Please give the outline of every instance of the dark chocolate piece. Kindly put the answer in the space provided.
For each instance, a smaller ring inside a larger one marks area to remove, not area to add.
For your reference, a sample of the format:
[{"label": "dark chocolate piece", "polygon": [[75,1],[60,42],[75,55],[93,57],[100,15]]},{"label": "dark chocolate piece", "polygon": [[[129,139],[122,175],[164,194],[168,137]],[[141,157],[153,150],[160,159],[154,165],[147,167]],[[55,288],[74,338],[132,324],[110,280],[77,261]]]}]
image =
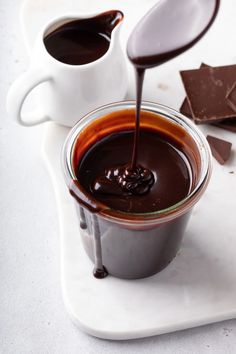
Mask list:
[{"label": "dark chocolate piece", "polygon": [[190,105],[189,105],[187,97],[186,97],[183,102],[181,106],[179,111],[184,115],[189,118],[192,119],[193,119],[192,113],[190,107]]},{"label": "dark chocolate piece", "polygon": [[226,99],[228,104],[233,111],[236,112],[236,83],[235,81],[232,87],[228,93],[226,95]]},{"label": "dark chocolate piece", "polygon": [[[236,117],[234,118],[232,118],[226,119],[217,123],[213,123],[211,124],[217,127],[231,132],[236,133]],[[193,119],[191,111],[187,98],[185,98],[180,108],[180,112],[187,117],[191,119]]]},{"label": "dark chocolate piece", "polygon": [[[234,118],[228,118],[227,116],[224,120],[216,123],[211,124],[222,129],[232,132],[236,133],[236,117]],[[187,117],[191,119],[193,119],[193,117],[189,103],[187,97],[186,97],[183,102],[180,108],[180,112]],[[210,67],[209,65],[202,63],[200,67],[201,68],[206,67]],[[232,88],[234,87],[235,87],[235,94],[236,92],[236,83],[235,83]],[[236,96],[235,98],[235,104],[236,102]],[[229,91],[231,92],[232,89]]]},{"label": "dark chocolate piece", "polygon": [[216,123],[213,125],[223,129],[231,132],[236,133],[236,118],[231,118],[229,119],[225,119],[225,120],[218,123]]},{"label": "dark chocolate piece", "polygon": [[226,118],[235,118],[235,113],[228,105],[225,98],[231,88],[236,80],[236,65],[228,65],[230,66],[214,67],[206,67],[193,70],[181,71],[180,73],[186,92],[192,115],[196,123],[209,123],[218,122]]},{"label": "dark chocolate piece", "polygon": [[207,140],[210,146],[212,154],[219,163],[223,165],[229,158],[230,157],[231,151],[232,143],[209,135],[207,136]]}]

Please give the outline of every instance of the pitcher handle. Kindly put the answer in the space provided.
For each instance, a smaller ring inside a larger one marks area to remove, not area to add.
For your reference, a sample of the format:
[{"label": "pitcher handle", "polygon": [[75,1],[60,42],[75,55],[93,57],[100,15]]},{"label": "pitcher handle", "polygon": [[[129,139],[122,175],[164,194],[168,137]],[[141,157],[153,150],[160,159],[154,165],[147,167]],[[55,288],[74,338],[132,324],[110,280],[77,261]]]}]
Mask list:
[{"label": "pitcher handle", "polygon": [[7,103],[6,105],[8,113],[13,116],[14,119],[18,121],[18,123],[24,126],[34,126],[51,120],[51,118],[45,115],[40,116],[39,114],[34,113],[30,114],[31,120],[27,120],[26,115],[22,115],[22,110],[25,100],[31,91],[36,87],[42,83],[52,81],[53,79],[49,74],[44,72],[41,68],[32,68],[26,72],[16,79],[10,88],[8,92],[7,99]]}]

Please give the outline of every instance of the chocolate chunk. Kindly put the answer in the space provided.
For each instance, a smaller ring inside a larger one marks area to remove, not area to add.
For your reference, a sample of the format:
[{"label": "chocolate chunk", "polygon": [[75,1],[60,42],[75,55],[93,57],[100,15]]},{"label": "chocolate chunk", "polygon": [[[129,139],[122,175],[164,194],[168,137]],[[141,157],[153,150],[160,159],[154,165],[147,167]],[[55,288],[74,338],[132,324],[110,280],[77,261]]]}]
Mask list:
[{"label": "chocolate chunk", "polygon": [[[232,118],[226,119],[217,123],[212,123],[212,125],[231,132],[236,133],[236,117],[234,118]],[[193,119],[193,118],[189,104],[187,98],[185,98],[180,108],[180,112],[187,117],[191,119]]]},{"label": "chocolate chunk", "polygon": [[235,82],[228,93],[226,95],[226,99],[228,104],[233,111],[236,112],[236,82]]},{"label": "chocolate chunk", "polygon": [[218,123],[215,123],[214,126],[216,126],[225,130],[236,133],[236,118],[230,118],[232,119],[227,119]]},{"label": "chocolate chunk", "polygon": [[219,163],[223,165],[229,158],[230,156],[231,151],[232,143],[209,135],[207,136],[207,140],[210,146],[212,154]]},{"label": "chocolate chunk", "polygon": [[235,118],[235,112],[229,106],[226,100],[226,96],[236,80],[236,65],[228,65],[230,66],[213,67],[203,67],[199,69],[184,71],[180,72],[181,76],[186,92],[192,115],[196,123],[209,123],[218,122],[226,118]]},{"label": "chocolate chunk", "polygon": [[[226,117],[226,119],[217,123],[212,123],[212,125],[217,127],[231,132],[236,133],[236,118],[232,118],[228,119]],[[180,112],[187,117],[191,119],[193,119],[191,111],[187,98],[185,98],[180,108]]]},{"label": "chocolate chunk", "polygon": [[[222,129],[232,132],[236,133],[236,117],[234,118],[230,118],[226,117],[225,119],[219,122],[211,124]],[[189,118],[193,119],[193,117],[189,103],[187,97],[186,97],[183,102],[180,108],[180,112]],[[236,81],[235,83],[229,92],[227,96],[228,96],[231,91],[235,88],[235,92],[234,90],[235,96],[235,105],[236,103]],[[202,63],[200,67],[201,68],[206,67],[210,67],[209,65]]]}]

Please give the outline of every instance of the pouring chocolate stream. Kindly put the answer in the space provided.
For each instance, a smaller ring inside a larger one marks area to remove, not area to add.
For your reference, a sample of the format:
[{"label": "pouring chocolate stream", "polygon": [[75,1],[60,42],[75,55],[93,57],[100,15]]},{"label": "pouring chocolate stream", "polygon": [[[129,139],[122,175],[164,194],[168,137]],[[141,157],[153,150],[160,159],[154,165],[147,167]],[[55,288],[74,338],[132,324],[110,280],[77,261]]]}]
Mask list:
[{"label": "pouring chocolate stream", "polygon": [[140,21],[136,26],[130,36],[127,45],[127,54],[135,69],[136,81],[136,127],[135,125],[132,159],[127,165],[112,167],[105,171],[104,175],[98,177],[95,181],[93,188],[95,193],[116,194],[130,194],[139,195],[146,194],[152,187],[155,181],[153,173],[145,166],[138,165],[140,126],[140,115],[142,96],[142,90],[145,72],[146,69],[160,65],[182,53],[194,45],[207,31],[213,22],[217,14],[219,7],[220,0],[178,0],[178,5],[171,0],[160,0]]}]

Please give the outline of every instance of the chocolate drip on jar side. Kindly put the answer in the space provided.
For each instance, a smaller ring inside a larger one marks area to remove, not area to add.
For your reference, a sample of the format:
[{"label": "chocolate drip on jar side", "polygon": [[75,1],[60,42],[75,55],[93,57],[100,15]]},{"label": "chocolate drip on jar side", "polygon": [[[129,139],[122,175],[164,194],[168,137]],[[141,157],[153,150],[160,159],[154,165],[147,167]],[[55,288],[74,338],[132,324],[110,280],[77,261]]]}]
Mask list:
[{"label": "chocolate drip on jar side", "polygon": [[[100,279],[105,278],[108,274],[107,270],[103,265],[102,257],[101,234],[100,230],[97,215],[94,213],[99,211],[100,209],[99,203],[94,204],[89,197],[85,200],[78,195],[76,191],[78,191],[78,187],[80,188],[78,181],[74,180],[71,184],[70,188],[70,192],[72,196],[76,199],[79,204],[79,208],[80,226],[82,230],[86,230],[88,227],[86,219],[84,209],[84,205],[92,214],[92,223],[93,235],[94,263],[95,265],[93,273],[94,277]],[[80,205],[82,203],[83,207]]]},{"label": "chocolate drip on jar side", "polygon": [[79,208],[80,214],[80,228],[85,230],[86,228],[87,230],[87,224],[84,211],[83,207],[80,206]]},{"label": "chocolate drip on jar side", "polygon": [[101,233],[99,227],[97,216],[94,214],[93,213],[92,217],[94,240],[94,263],[95,265],[93,273],[94,277],[98,278],[99,279],[105,278],[108,274],[107,270],[106,269],[103,265],[102,258],[102,254],[101,237]]}]

